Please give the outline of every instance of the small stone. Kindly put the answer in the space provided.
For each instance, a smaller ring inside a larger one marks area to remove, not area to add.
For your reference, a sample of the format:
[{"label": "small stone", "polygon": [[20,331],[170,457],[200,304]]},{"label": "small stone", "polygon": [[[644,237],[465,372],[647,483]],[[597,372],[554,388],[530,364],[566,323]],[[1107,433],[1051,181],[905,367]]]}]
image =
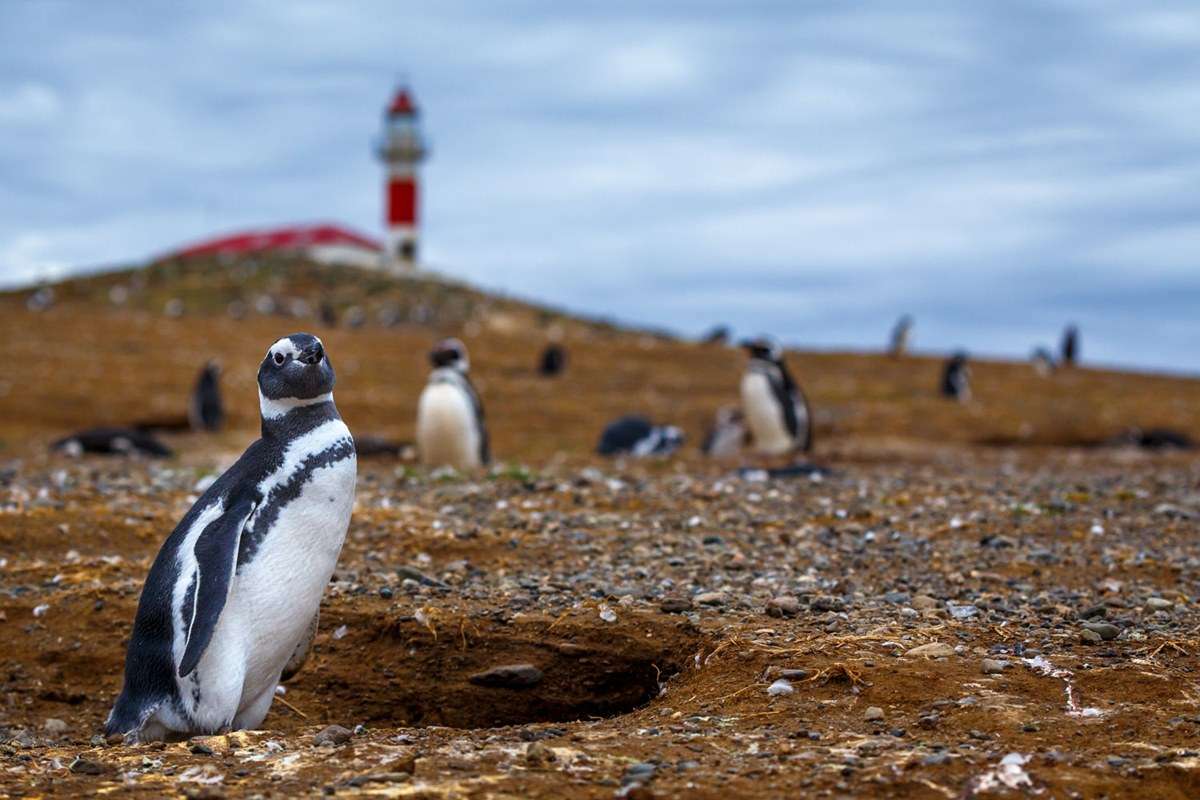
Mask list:
[{"label": "small stone", "polygon": [[540,741],[534,741],[527,746],[524,756],[527,765],[536,767],[541,766],[554,761],[556,757],[552,750]]},{"label": "small stone", "polygon": [[884,712],[881,707],[871,706],[866,709],[864,713],[864,720],[872,722],[879,722],[884,720],[885,716]]},{"label": "small stone", "polygon": [[622,778],[622,783],[627,785],[633,783],[645,783],[651,780],[657,772],[657,765],[649,762],[641,762],[629,766],[626,770]]},{"label": "small stone", "polygon": [[808,670],[796,668],[785,668],[779,670],[779,677],[790,680],[804,680],[808,678],[810,674]]},{"label": "small stone", "polygon": [[1092,631],[1098,634],[1103,640],[1107,641],[1115,639],[1120,633],[1120,628],[1110,623],[1104,622],[1085,622],[1083,625],[1084,629]]},{"label": "small stone", "polygon": [[938,642],[933,642],[910,649],[905,654],[906,656],[913,657],[936,658],[948,657],[954,655],[954,649],[950,645]]},{"label": "small stone", "polygon": [[1081,619],[1087,620],[1096,617],[1102,618],[1107,616],[1108,607],[1104,604],[1096,604],[1080,611],[1078,615]]},{"label": "small stone", "polygon": [[68,732],[69,726],[65,721],[55,718],[49,718],[44,721],[43,728],[47,734],[54,735],[60,735]]},{"label": "small stone", "polygon": [[781,618],[794,616],[799,612],[800,608],[799,601],[794,597],[785,595],[772,598],[766,605],[766,612],[769,616]]},{"label": "small stone", "polygon": [[1090,629],[1085,629],[1081,631],[1080,637],[1082,642],[1086,644],[1100,644],[1103,640],[1100,634]]},{"label": "small stone", "polygon": [[817,612],[838,612],[844,610],[845,604],[841,598],[830,596],[818,596],[811,601],[810,610]]},{"label": "small stone", "polygon": [[1149,597],[1146,602],[1146,606],[1148,609],[1156,611],[1161,610],[1165,610],[1173,608],[1174,604],[1173,602],[1164,598],[1154,597]]},{"label": "small stone", "polygon": [[352,736],[352,732],[350,730],[338,725],[330,725],[323,729],[314,736],[313,740],[314,744],[318,746],[331,745],[335,746],[340,745],[350,740]]},{"label": "small stone", "polygon": [[1008,661],[997,659],[983,659],[981,663],[981,667],[983,674],[999,674],[1004,672],[1010,665]]},{"label": "small stone", "polygon": [[92,775],[101,775],[107,771],[107,766],[99,762],[86,759],[81,756],[76,756],[69,766],[69,770],[73,773],[77,774]]},{"label": "small stone", "polygon": [[212,748],[206,744],[202,742],[193,741],[190,747],[190,753],[198,755],[213,755],[214,752]]},{"label": "small stone", "polygon": [[726,601],[726,595],[722,592],[716,591],[714,592],[707,592],[696,595],[694,599],[696,603],[703,605],[716,606],[724,605]]},{"label": "small stone", "polygon": [[513,664],[493,667],[482,672],[471,675],[468,679],[472,684],[495,688],[525,688],[533,686],[541,682],[543,675],[542,671],[531,664]]},{"label": "small stone", "polygon": [[691,610],[693,606],[691,598],[684,596],[673,596],[664,598],[660,603],[660,610],[666,613],[683,613]]},{"label": "small stone", "polygon": [[769,696],[778,696],[789,695],[794,692],[794,688],[790,681],[782,678],[772,683],[766,690]]},{"label": "small stone", "polygon": [[347,784],[352,787],[358,787],[374,783],[401,783],[409,781],[411,778],[410,774],[406,772],[394,772],[386,772],[370,773],[353,777],[348,780]]},{"label": "small stone", "polygon": [[939,605],[938,601],[931,597],[924,595],[916,595],[910,600],[910,605],[917,610],[929,610],[937,608]]}]

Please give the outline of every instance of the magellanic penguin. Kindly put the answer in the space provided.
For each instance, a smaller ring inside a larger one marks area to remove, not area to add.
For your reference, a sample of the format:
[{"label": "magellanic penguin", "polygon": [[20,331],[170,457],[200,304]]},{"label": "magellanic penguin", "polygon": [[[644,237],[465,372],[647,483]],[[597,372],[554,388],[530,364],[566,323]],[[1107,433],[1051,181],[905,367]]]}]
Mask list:
[{"label": "magellanic penguin", "polygon": [[223,423],[225,415],[219,385],[221,369],[217,361],[209,361],[200,372],[189,401],[188,412],[189,424],[193,430],[211,432],[219,430]]},{"label": "magellanic penguin", "polygon": [[683,433],[678,427],[669,425],[655,425],[644,417],[637,415],[627,415],[610,422],[602,432],[596,451],[598,455],[611,456],[629,454],[638,457],[671,455],[682,446],[684,439]]},{"label": "magellanic penguin", "polygon": [[943,396],[965,403],[969,402],[971,398],[970,377],[970,369],[966,352],[955,352],[945,364],[941,382],[941,392]]},{"label": "magellanic penguin", "polygon": [[905,313],[896,323],[891,333],[890,354],[893,358],[898,358],[907,355],[909,348],[909,344],[913,322],[913,318],[909,315]]},{"label": "magellanic penguin", "polygon": [[340,553],[354,502],[357,466],[353,439],[333,402],[334,372],[319,338],[303,333],[281,338],[270,347],[258,372],[262,436],[206,490],[163,544],[144,585],[127,653],[123,689],[107,719],[106,734],[124,734],[127,741],[170,739],[259,726],[267,714],[285,666],[301,663],[324,590]]},{"label": "magellanic penguin", "polygon": [[760,454],[773,456],[811,450],[813,442],[812,423],[809,405],[805,395],[793,379],[782,359],[782,350],[778,343],[765,336],[741,343],[749,354],[749,361],[741,381],[741,398],[743,414],[752,436],[754,447]]},{"label": "magellanic penguin", "polygon": [[739,456],[748,437],[748,432],[742,410],[736,406],[723,406],[717,411],[713,425],[706,435],[701,445],[702,452],[708,457],[723,460],[731,460]]},{"label": "magellanic penguin", "polygon": [[1079,356],[1079,351],[1080,347],[1079,342],[1080,337],[1078,327],[1074,324],[1069,324],[1064,331],[1061,344],[1061,363],[1065,366],[1070,367],[1075,365]]},{"label": "magellanic penguin", "polygon": [[459,470],[475,469],[490,462],[490,447],[481,401],[468,376],[469,360],[465,347],[457,338],[439,341],[429,355],[433,370],[419,399],[416,433],[417,448],[421,462],[429,466],[449,466]]}]

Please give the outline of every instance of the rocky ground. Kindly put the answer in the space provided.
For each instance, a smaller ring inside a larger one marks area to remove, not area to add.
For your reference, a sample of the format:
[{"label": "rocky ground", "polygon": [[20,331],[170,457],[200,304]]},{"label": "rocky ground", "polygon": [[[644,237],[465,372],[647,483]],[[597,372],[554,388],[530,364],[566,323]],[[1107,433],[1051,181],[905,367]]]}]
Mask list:
[{"label": "rocky ground", "polygon": [[[228,464],[253,435],[252,373],[262,351],[287,323],[60,309],[0,315],[9,353],[0,411],[0,796],[271,797],[362,795],[429,797],[1194,797],[1200,795],[1200,544],[1200,461],[1192,454],[1090,446],[1131,425],[1171,425],[1195,436],[1200,389],[1194,381],[1078,370],[1043,379],[1022,365],[982,364],[976,368],[977,401],[962,408],[934,396],[934,360],[800,354],[793,360],[820,413],[819,477],[768,481],[687,454],[668,461],[612,462],[586,455],[603,421],[614,412],[642,409],[683,424],[695,441],[711,410],[733,392],[739,360],[734,351],[641,338],[567,337],[573,360],[567,379],[547,384],[529,370],[543,335],[482,329],[467,336],[503,463],[488,475],[432,474],[395,460],[363,461],[354,517],[308,665],[281,692],[262,729],[163,745],[111,745],[97,735],[120,684],[123,654],[142,581],[159,544],[212,473]],[[321,330],[341,377],[337,397],[353,430],[407,437],[430,331],[370,327]],[[45,444],[74,427],[163,412],[179,401],[197,364],[213,353],[225,360],[232,427],[218,436],[172,435],[176,458],[152,461],[49,455]]]}]

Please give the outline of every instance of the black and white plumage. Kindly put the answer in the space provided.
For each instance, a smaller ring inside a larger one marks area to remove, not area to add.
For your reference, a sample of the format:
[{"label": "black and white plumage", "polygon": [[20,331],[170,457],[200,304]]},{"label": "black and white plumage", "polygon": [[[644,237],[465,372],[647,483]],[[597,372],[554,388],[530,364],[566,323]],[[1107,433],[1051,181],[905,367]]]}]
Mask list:
[{"label": "black and white plumage", "polygon": [[112,427],[98,427],[80,431],[56,441],[51,446],[52,450],[73,456],[78,456],[87,453],[109,455],[144,456],[158,458],[172,456],[172,451],[149,431],[138,428]]},{"label": "black and white plumage", "polygon": [[712,427],[706,435],[701,445],[702,452],[709,457],[724,460],[736,458],[740,454],[749,434],[742,411],[738,406],[723,406],[718,410]]},{"label": "black and white plumage", "polygon": [[419,400],[416,432],[417,448],[421,463],[430,466],[449,466],[463,471],[490,464],[491,456],[482,403],[468,375],[469,360],[464,344],[453,338],[440,341],[429,354],[433,369]]},{"label": "black and white plumage", "polygon": [[561,374],[566,368],[567,356],[565,348],[561,345],[556,343],[551,343],[545,347],[540,357],[538,370],[540,375],[544,377],[555,377]]},{"label": "black and white plumage", "polygon": [[267,714],[285,666],[303,661],[301,647],[310,634],[323,592],[340,553],[354,501],[356,468],[355,445],[333,402],[334,372],[320,340],[308,334],[295,334],[273,343],[258,373],[262,435],[194,504],[163,544],[145,582],[126,656],[124,686],[106,722],[106,732],[137,742],[259,726]]},{"label": "black and white plumage", "polygon": [[596,450],[599,455],[610,456],[625,454],[641,457],[656,455],[669,455],[683,445],[684,435],[678,427],[667,425],[655,425],[645,418],[637,415],[626,415],[608,424],[603,431]]},{"label": "black and white plumage", "polygon": [[969,402],[971,398],[970,377],[970,370],[966,353],[960,351],[952,355],[944,365],[940,389],[943,396],[963,402]]},{"label": "black and white plumage", "polygon": [[189,401],[188,412],[189,423],[192,429],[198,431],[214,432],[220,429],[224,421],[225,415],[219,384],[221,369],[217,362],[209,361],[200,372]]},{"label": "black and white plumage", "polygon": [[749,360],[741,381],[740,389],[742,410],[756,450],[763,455],[782,455],[799,451],[809,452],[813,444],[812,419],[807,398],[792,377],[783,360],[782,349],[777,342],[765,337],[742,342],[749,355]]}]

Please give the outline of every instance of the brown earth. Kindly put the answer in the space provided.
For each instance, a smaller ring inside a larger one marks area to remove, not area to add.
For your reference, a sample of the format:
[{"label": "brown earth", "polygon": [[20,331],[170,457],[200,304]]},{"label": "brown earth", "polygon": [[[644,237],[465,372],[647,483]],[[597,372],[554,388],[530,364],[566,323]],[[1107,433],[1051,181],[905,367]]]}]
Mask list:
[{"label": "brown earth", "polygon": [[[4,796],[317,796],[322,794],[430,797],[956,797],[1012,795],[1181,798],[1200,796],[1200,583],[1200,465],[1193,454],[1094,446],[1130,427],[1168,427],[1200,437],[1200,382],[1075,368],[1041,379],[1026,364],[976,363],[973,403],[958,406],[936,396],[937,359],[830,353],[788,355],[818,414],[816,462],[832,470],[824,479],[750,481],[689,451],[669,461],[607,462],[589,455],[604,421],[631,410],[682,425],[695,443],[717,406],[734,399],[740,353],[621,330],[464,292],[444,318],[384,327],[375,320],[381,297],[404,298],[405,283],[372,282],[356,294],[317,269],[313,280],[266,284],[318,305],[323,285],[343,312],[356,304],[370,310],[360,329],[252,313],[235,322],[223,310],[241,295],[201,279],[105,277],[60,287],[48,311],[26,311],[24,294],[0,299],[5,366],[0,378],[0,784]],[[338,371],[338,405],[354,433],[409,438],[429,342],[441,332],[465,336],[501,463],[489,476],[439,476],[391,459],[361,461],[358,501],[338,570],[328,591],[313,655],[258,730],[164,745],[109,745],[95,738],[120,684],[123,655],[142,580],[161,541],[194,498],[196,480],[227,465],[256,434],[255,369],[268,343],[298,328],[321,334]],[[223,361],[231,425],[217,436],[169,435],[176,458],[151,461],[48,455],[47,443],[80,427],[179,415],[198,366],[214,355]],[[521,689],[478,685],[469,676],[511,663],[537,666],[542,681]],[[539,379],[532,368],[550,330],[563,337],[572,359],[563,379]],[[316,746],[312,737],[330,723],[355,731],[344,744]],[[1085,641],[1082,615],[1116,626],[1113,640]],[[119,308],[102,299],[116,282],[136,287]],[[935,641],[952,649],[940,658],[906,654]],[[182,317],[163,316],[162,303],[184,297]],[[999,760],[1015,752],[1029,761],[1005,774]],[[777,596],[797,601],[775,617],[766,608]],[[984,657],[1008,662],[1001,674],[983,674]],[[766,691],[789,668],[790,694]]]}]

